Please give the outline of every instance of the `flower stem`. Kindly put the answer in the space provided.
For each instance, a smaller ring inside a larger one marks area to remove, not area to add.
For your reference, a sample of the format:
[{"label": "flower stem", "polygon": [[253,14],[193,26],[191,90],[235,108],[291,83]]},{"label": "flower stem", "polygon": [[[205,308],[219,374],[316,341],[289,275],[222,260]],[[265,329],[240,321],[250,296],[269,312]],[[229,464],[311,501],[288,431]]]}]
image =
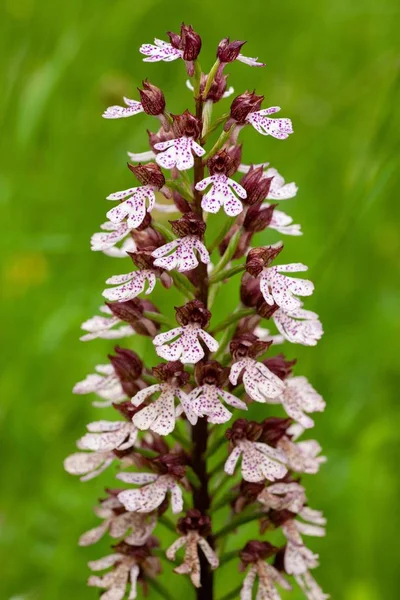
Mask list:
[{"label": "flower stem", "polygon": [[233,590],[227,594],[223,596],[220,600],[235,600],[238,598],[242,588],[242,584],[241,584],[238,586]]},{"label": "flower stem", "polygon": [[222,272],[210,277],[209,284],[214,284],[225,279],[228,279],[234,275],[244,270],[246,265],[242,264],[241,265],[237,265],[230,268]]},{"label": "flower stem", "polygon": [[203,158],[204,162],[207,162],[208,159],[218,152],[227,141],[228,141],[231,134],[231,133],[232,128],[227,131],[223,131],[220,135],[218,139],[210,151]]},{"label": "flower stem", "polygon": [[237,323],[241,319],[254,314],[254,308],[246,308],[233,313],[226,319],[214,328],[212,330],[210,333],[213,335],[223,330],[232,324]]},{"label": "flower stem", "polygon": [[207,79],[203,93],[203,99],[205,100],[210,90],[216,74],[218,70],[220,63],[219,59],[217,59],[210,70]]},{"label": "flower stem", "polygon": [[245,516],[239,515],[235,518],[232,519],[232,521],[218,531],[215,535],[216,539],[224,536],[241,526],[248,523],[259,519],[266,516],[264,512],[257,512],[255,513],[253,512]]}]

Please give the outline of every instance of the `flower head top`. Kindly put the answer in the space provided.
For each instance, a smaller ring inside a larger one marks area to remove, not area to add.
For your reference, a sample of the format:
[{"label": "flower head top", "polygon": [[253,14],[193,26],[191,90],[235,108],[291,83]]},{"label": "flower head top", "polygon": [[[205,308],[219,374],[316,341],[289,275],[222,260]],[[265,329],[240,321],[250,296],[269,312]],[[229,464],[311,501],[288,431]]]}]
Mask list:
[{"label": "flower head top", "polygon": [[[153,340],[157,354],[164,359],[174,361],[179,360],[185,364],[189,363],[193,364],[198,362],[205,356],[205,352],[199,340],[204,342],[209,351],[213,352],[217,351],[219,346],[217,341],[203,329],[208,325],[211,315],[200,300],[193,300],[181,307],[176,308],[176,319],[180,326],[169,331],[158,335]],[[167,343],[174,339],[171,345]]]},{"label": "flower head top", "polygon": [[182,534],[168,549],[166,553],[167,558],[171,560],[175,560],[176,552],[185,545],[185,553],[183,563],[174,569],[175,573],[182,574],[189,574],[193,585],[198,588],[201,586],[201,571],[199,553],[198,547],[200,548],[209,564],[212,569],[216,569],[219,565],[219,559],[205,537],[211,533],[210,518],[204,515],[197,509],[191,509],[186,514],[186,516],[179,519],[177,526],[178,531]]},{"label": "flower head top", "polygon": [[181,272],[189,271],[194,269],[199,265],[199,261],[196,255],[197,252],[201,262],[208,265],[210,261],[209,253],[201,240],[205,230],[205,223],[194,213],[190,212],[183,215],[180,219],[170,222],[174,233],[181,236],[181,237],[158,248],[152,252],[152,256],[155,258],[154,265],[160,267],[169,271],[175,269]]}]

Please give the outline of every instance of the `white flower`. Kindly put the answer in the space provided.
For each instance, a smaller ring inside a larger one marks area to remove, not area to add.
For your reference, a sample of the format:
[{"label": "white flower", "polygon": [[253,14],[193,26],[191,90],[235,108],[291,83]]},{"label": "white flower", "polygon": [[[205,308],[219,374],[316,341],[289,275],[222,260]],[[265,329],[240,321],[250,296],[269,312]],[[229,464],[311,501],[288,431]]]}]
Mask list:
[{"label": "white flower", "polygon": [[78,440],[77,447],[82,450],[88,450],[96,452],[101,452],[110,451],[116,449],[121,450],[125,450],[132,447],[136,441],[138,433],[137,429],[131,422],[121,421],[111,421],[101,420],[87,424],[88,433]]},{"label": "white flower", "polygon": [[154,44],[143,44],[138,51],[147,57],[142,60],[145,62],[160,62],[158,61],[170,62],[183,57],[183,51],[175,48],[169,43],[159,39],[155,38],[154,40]]},{"label": "white flower", "polygon": [[301,588],[308,600],[327,600],[331,597],[329,595],[324,593],[323,591],[308,571],[300,575],[295,575],[295,579],[298,584]]},{"label": "white flower", "polygon": [[[89,332],[79,338],[82,341],[89,341],[97,338],[102,339],[119,339],[133,335],[136,333],[130,325],[123,324],[116,328],[113,327],[122,323],[120,319],[114,316],[107,316],[97,315],[85,321],[81,326],[81,330]],[[100,306],[100,311],[108,315],[112,315],[112,313],[108,306]],[[82,392],[74,392],[77,393],[84,393]]]},{"label": "white flower", "polygon": [[[215,352],[219,349],[219,344],[213,337],[198,326],[198,324],[189,324],[189,325],[178,327],[164,333],[157,335],[153,340],[158,355],[166,360],[171,361],[179,360],[184,364],[194,364],[200,361],[205,355],[204,351],[200,343],[199,338],[205,343],[210,352]],[[167,343],[175,338],[178,338],[171,344]]]},{"label": "white flower", "polygon": [[201,536],[197,531],[191,531],[187,534],[177,539],[166,551],[166,555],[169,560],[175,560],[176,552],[185,545],[186,545],[183,563],[173,570],[179,574],[190,574],[191,581],[196,588],[201,587],[200,576],[201,578],[200,561],[198,551],[198,546],[200,547],[210,566],[214,571],[219,565],[219,559],[205,538]]},{"label": "white flower", "polygon": [[[131,230],[126,223],[123,222],[117,225],[109,220],[100,226],[103,231],[94,233],[91,238],[91,251],[100,251],[109,256],[119,258],[124,258],[127,256],[127,252],[134,252],[136,249],[136,245],[130,234]],[[122,246],[118,247],[117,244],[123,240]]]},{"label": "white flower", "polygon": [[[272,217],[268,227],[277,231],[283,235],[287,235],[298,236],[302,235],[301,226],[298,224],[293,224],[293,219],[288,215],[282,211],[275,209],[273,211]],[[266,208],[271,205],[268,203],[264,203],[261,207]]]},{"label": "white flower", "polygon": [[142,485],[139,489],[125,490],[118,494],[118,498],[128,511],[143,513],[150,513],[160,506],[164,500],[169,491],[171,494],[171,503],[173,513],[180,513],[183,509],[183,500],[182,493],[175,479],[170,475],[160,475],[149,473],[119,473],[117,478],[127,483]]},{"label": "white flower", "polygon": [[318,442],[314,440],[308,440],[295,443],[290,440],[286,437],[283,437],[278,443],[277,447],[284,451],[287,459],[287,464],[291,470],[301,473],[316,474],[319,470],[320,465],[326,462],[326,456],[319,456],[322,449]]},{"label": "white flower", "polygon": [[206,178],[199,182],[195,187],[197,191],[203,191],[211,184],[211,189],[203,196],[201,204],[202,208],[207,212],[213,213],[217,213],[223,205],[225,212],[228,216],[236,216],[243,211],[243,206],[232,190],[234,190],[239,197],[243,199],[247,198],[247,192],[242,186],[232,179],[223,174],[217,174]]},{"label": "white flower", "polygon": [[110,406],[114,403],[123,400],[126,396],[123,390],[120,382],[111,364],[105,364],[95,366],[96,373],[90,374],[83,380],[75,385],[73,389],[73,393],[80,394],[96,393],[100,398],[104,399],[104,402],[93,402],[93,406],[102,407]]},{"label": "white flower", "polygon": [[225,472],[230,475],[234,473],[238,460],[242,456],[241,472],[244,480],[251,482],[259,482],[266,479],[272,481],[283,478],[287,474],[287,469],[284,464],[286,461],[286,455],[279,449],[275,449],[264,443],[256,442],[252,442],[248,440],[240,440],[229,456],[224,467]]},{"label": "white flower", "polygon": [[106,109],[102,116],[107,119],[113,119],[124,118],[132,116],[139,113],[144,112],[143,106],[140,102],[130,99],[126,97],[122,97],[127,107],[123,107],[118,105],[111,106]]},{"label": "white flower", "polygon": [[[140,186],[142,187],[132,188],[110,194],[106,199],[115,201],[128,198],[107,212],[107,217],[113,224],[119,224],[123,219],[127,218],[127,226],[132,229],[139,227],[143,221],[147,212],[151,212],[155,201],[155,196],[153,187],[149,186]],[[146,208],[146,202],[148,202],[148,206]]]},{"label": "white flower", "polygon": [[283,392],[285,385],[282,380],[269,370],[264,364],[249,357],[245,357],[232,365],[230,371],[229,380],[233,385],[237,385],[240,374],[243,372],[243,383],[247,394],[255,401],[265,403],[269,398],[273,398],[279,395]]},{"label": "white flower", "polygon": [[286,379],[285,384],[285,388],[281,396],[273,398],[271,403],[281,403],[287,414],[301,425],[305,430],[314,426],[314,421],[304,413],[321,412],[325,409],[326,404],[322,397],[314,389],[308,381],[306,377],[299,376]]},{"label": "white flower", "polygon": [[276,326],[279,331],[289,342],[302,344],[308,346],[314,346],[321,338],[323,334],[323,328],[318,316],[315,312],[300,308],[287,312],[282,309],[275,311],[272,317]]},{"label": "white flower", "polygon": [[116,496],[112,496],[101,501],[101,505],[95,508],[95,514],[104,521],[98,526],[86,532],[79,538],[79,546],[88,546],[93,544],[100,540],[107,531],[112,538],[116,539],[124,537],[125,542],[132,545],[143,545],[147,540],[156,526],[157,519],[154,513],[149,515],[131,512],[125,512],[123,506]]},{"label": "white flower", "polygon": [[129,582],[132,586],[127,600],[133,600],[137,598],[137,582],[140,571],[140,567],[137,565],[134,557],[118,553],[103,557],[98,560],[89,562],[88,565],[92,571],[101,571],[113,567],[115,568],[102,577],[93,575],[89,577],[88,586],[98,587],[107,590],[100,596],[100,600],[122,600],[125,596]]},{"label": "white flower", "polygon": [[326,522],[321,512],[305,508],[302,512],[301,516],[311,522],[306,523],[295,519],[288,519],[282,526],[282,530],[287,540],[284,558],[285,571],[289,574],[298,575],[305,573],[308,569],[317,567],[319,557],[306,547],[300,534],[319,537],[325,536],[325,530],[324,526]]},{"label": "white flower", "polygon": [[147,269],[133,271],[123,275],[113,276],[105,281],[108,285],[122,284],[110,289],[103,290],[103,296],[110,301],[128,301],[136,297],[143,292],[147,281],[148,285],[148,289],[144,292],[148,295],[153,291],[156,283],[156,276],[154,272]]},{"label": "white flower", "polygon": [[272,107],[251,113],[250,113],[245,120],[252,125],[257,131],[263,135],[270,135],[278,139],[286,139],[293,131],[291,119],[285,118],[274,119],[266,116],[280,111],[280,107]]},{"label": "white flower", "polygon": [[179,401],[191,424],[197,423],[197,418],[188,406],[186,394],[176,386],[170,383],[160,383],[148,387],[138,392],[132,399],[132,403],[137,407],[141,405],[146,399],[159,392],[160,394],[157,399],[134,415],[132,420],[134,425],[141,430],[150,430],[161,435],[167,435],[173,431],[175,427],[176,417],[181,413],[181,409],[175,408],[175,396]]},{"label": "white flower", "polygon": [[281,510],[289,510],[289,511],[297,514],[302,510],[307,499],[306,498],[304,487],[296,482],[292,482],[290,483],[276,483],[269,486],[264,489],[258,494],[257,499],[260,503],[268,509]]},{"label": "white flower", "polygon": [[311,281],[303,279],[293,279],[280,273],[307,271],[309,268],[301,263],[290,263],[292,264],[282,265],[264,268],[260,276],[260,289],[265,300],[270,306],[275,303],[286,311],[293,311],[301,307],[302,303],[295,295],[308,296],[312,294],[314,290],[314,286]]},{"label": "white flower", "polygon": [[270,331],[267,329],[260,326],[257,326],[254,330],[254,335],[258,337],[261,341],[270,341],[274,344],[276,345],[284,343],[285,339],[283,335],[272,335]]},{"label": "white flower", "polygon": [[241,54],[239,54],[236,60],[237,60],[250,66],[259,67],[264,67],[266,64],[258,61],[258,57],[254,58],[250,57],[247,57]]},{"label": "white flower", "polygon": [[251,568],[243,581],[243,585],[240,596],[240,600],[252,600],[253,595],[252,592],[257,576],[259,580],[257,594],[257,600],[279,600],[280,596],[276,589],[275,584],[279,584],[283,589],[290,590],[291,586],[275,568],[262,560],[258,560]]},{"label": "white flower", "polygon": [[132,162],[141,162],[150,161],[155,158],[156,155],[153,150],[149,150],[139,153],[127,152],[128,155]]},{"label": "white flower", "polygon": [[194,269],[198,266],[199,262],[195,253],[195,249],[199,254],[200,260],[205,264],[210,264],[210,257],[206,248],[197,236],[189,235],[166,244],[158,248],[152,252],[152,256],[156,258],[154,265],[168,270],[177,269],[180,273]]},{"label": "white flower", "polygon": [[181,171],[191,169],[194,165],[194,159],[192,151],[199,157],[203,156],[205,154],[205,150],[190,137],[183,136],[179,138],[169,140],[155,144],[154,147],[162,152],[156,155],[156,161],[158,165],[166,169],[171,169],[174,167]]},{"label": "white flower", "polygon": [[112,451],[108,451],[104,452],[78,452],[71,455],[64,460],[64,468],[69,474],[76,475],[81,475],[80,480],[83,481],[87,481],[99,475],[107,468],[108,468],[116,457]]},{"label": "white flower", "polygon": [[220,398],[225,401],[229,405],[243,410],[247,410],[247,405],[233,395],[226,391],[219,388],[213,384],[205,384],[192,390],[187,398],[190,408],[198,417],[207,417],[208,422],[215,424],[227,423],[233,414],[221,403]]},{"label": "white flower", "polygon": [[273,177],[267,198],[277,200],[283,200],[293,198],[297,193],[298,189],[297,185],[293,182],[286,184],[284,179],[278,172],[275,168],[268,168],[264,173],[265,177],[269,178]]}]

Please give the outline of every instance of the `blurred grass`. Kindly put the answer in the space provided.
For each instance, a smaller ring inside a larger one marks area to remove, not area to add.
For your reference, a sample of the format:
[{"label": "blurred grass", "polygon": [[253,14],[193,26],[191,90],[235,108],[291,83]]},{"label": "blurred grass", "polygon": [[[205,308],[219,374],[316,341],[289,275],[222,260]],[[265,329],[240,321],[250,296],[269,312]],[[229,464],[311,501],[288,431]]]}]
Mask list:
[{"label": "blurred grass", "polygon": [[[126,150],[146,150],[145,128],[156,126],[147,116],[110,124],[100,118],[101,110],[124,94],[135,96],[135,88],[145,76],[164,89],[171,110],[177,112],[191,105],[182,64],[143,64],[137,47],[168,29],[176,30],[182,20],[192,23],[204,38],[203,66],[211,64],[217,43],[223,36],[249,40],[245,54],[261,56],[268,68],[259,71],[240,64],[231,65],[231,82],[238,92],[255,87],[267,96],[266,105],[280,104],[294,122],[295,134],[285,143],[246,132],[246,162],[268,160],[301,188],[298,197],[284,206],[303,226],[305,237],[286,241],[285,261],[300,260],[308,264],[318,290],[307,306],[320,312],[327,333],[316,349],[288,346],[287,355],[299,358],[297,373],[305,373],[327,400],[328,411],[317,419],[316,434],[330,460],[318,476],[307,480],[311,505],[325,510],[329,519],[328,537],[314,544],[322,559],[317,578],[335,600],[377,600],[397,597],[399,585],[398,552],[399,445],[398,364],[399,349],[398,273],[400,249],[398,231],[399,108],[400,102],[398,32],[399,7],[395,0],[363,0],[260,2],[203,1],[198,3],[125,0],[53,3],[43,0],[5,0],[0,8],[1,124],[0,198],[1,218],[2,359],[0,425],[2,484],[0,504],[1,599],[45,600],[98,597],[96,591],[85,588],[86,561],[101,556],[107,545],[80,550],[75,544],[80,533],[96,523],[90,509],[106,482],[112,483],[112,473],[85,485],[62,471],[62,460],[72,449],[86,422],[98,416],[87,398],[73,397],[69,389],[109,353],[111,345],[100,340],[84,346],[78,342],[79,324],[97,309],[106,276],[124,270],[124,264],[89,251],[88,239],[104,219],[106,194],[131,183],[125,167]],[[241,579],[233,562],[222,569],[219,587],[227,592]],[[187,581],[167,573],[164,580],[179,598],[188,591]],[[228,544],[237,548],[247,537],[235,534]],[[234,305],[219,306],[219,318]],[[155,294],[162,307],[165,296]],[[245,534],[255,535],[254,525]]]}]

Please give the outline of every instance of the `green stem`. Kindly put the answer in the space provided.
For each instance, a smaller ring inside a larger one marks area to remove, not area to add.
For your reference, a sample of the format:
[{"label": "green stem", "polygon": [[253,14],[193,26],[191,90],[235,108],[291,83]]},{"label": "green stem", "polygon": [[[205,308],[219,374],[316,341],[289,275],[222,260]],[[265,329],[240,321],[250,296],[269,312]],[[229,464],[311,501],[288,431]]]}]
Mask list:
[{"label": "green stem", "polygon": [[144,311],[143,316],[155,322],[166,325],[171,328],[172,328],[176,327],[176,323],[175,323],[167,317],[166,316],[159,313],[148,311]]},{"label": "green stem", "polygon": [[210,277],[209,280],[210,285],[217,283],[223,280],[228,279],[236,274],[245,270],[245,266],[244,264],[240,264],[232,267],[220,273]]},{"label": "green stem", "polygon": [[175,600],[175,596],[171,595],[167,589],[160,583],[158,579],[148,578],[146,580],[149,584],[160,596],[166,600]]},{"label": "green stem", "polygon": [[166,226],[159,222],[155,221],[152,222],[152,227],[157,230],[157,231],[163,235],[167,242],[172,242],[175,238],[173,234]]},{"label": "green stem", "polygon": [[176,527],[174,523],[167,517],[164,515],[159,517],[158,522],[161,524],[173,533],[176,534]]},{"label": "green stem", "polygon": [[203,141],[206,142],[211,134],[221,125],[225,123],[229,117],[229,113],[226,113],[217,119],[208,127],[203,136]]},{"label": "green stem", "polygon": [[228,141],[231,134],[231,129],[233,128],[231,128],[227,131],[223,131],[220,135],[218,139],[212,148],[203,158],[203,162],[206,163],[208,159],[218,152],[227,141]]},{"label": "green stem", "polygon": [[216,74],[218,70],[220,63],[219,59],[218,58],[211,68],[206,81],[205,87],[203,93],[203,100],[206,100],[208,94],[210,90]]},{"label": "green stem", "polygon": [[235,221],[235,218],[232,217],[227,220],[222,228],[219,232],[214,240],[210,245],[209,247],[209,251],[210,255],[220,244],[223,240],[228,232]]},{"label": "green stem", "polygon": [[175,180],[168,179],[170,180],[167,180],[165,185],[169,188],[176,191],[185,199],[190,203],[194,202],[193,201],[193,197],[191,192],[184,183],[181,183]]},{"label": "green stem", "polygon": [[213,335],[218,332],[223,330],[227,327],[238,322],[241,319],[253,315],[255,311],[253,308],[246,308],[233,313],[226,319],[209,332]]},{"label": "green stem", "polygon": [[233,235],[230,240],[226,250],[220,260],[217,264],[212,273],[213,278],[224,269],[224,268],[230,261],[233,257],[237,249],[242,233],[242,231],[240,227]]},{"label": "green stem", "polygon": [[195,60],[194,65],[195,70],[194,73],[193,80],[194,94],[195,98],[199,98],[200,94],[201,76],[202,72],[201,66],[199,60]]},{"label": "green stem", "polygon": [[237,600],[237,597],[238,599],[242,588],[242,584],[241,584],[234,589],[234,590],[223,596],[220,600]]},{"label": "green stem", "polygon": [[243,516],[241,514],[237,517],[232,519],[232,521],[222,528],[215,534],[215,538],[219,538],[224,536],[236,529],[242,525],[246,524],[259,519],[266,516],[264,512],[258,512]]}]

